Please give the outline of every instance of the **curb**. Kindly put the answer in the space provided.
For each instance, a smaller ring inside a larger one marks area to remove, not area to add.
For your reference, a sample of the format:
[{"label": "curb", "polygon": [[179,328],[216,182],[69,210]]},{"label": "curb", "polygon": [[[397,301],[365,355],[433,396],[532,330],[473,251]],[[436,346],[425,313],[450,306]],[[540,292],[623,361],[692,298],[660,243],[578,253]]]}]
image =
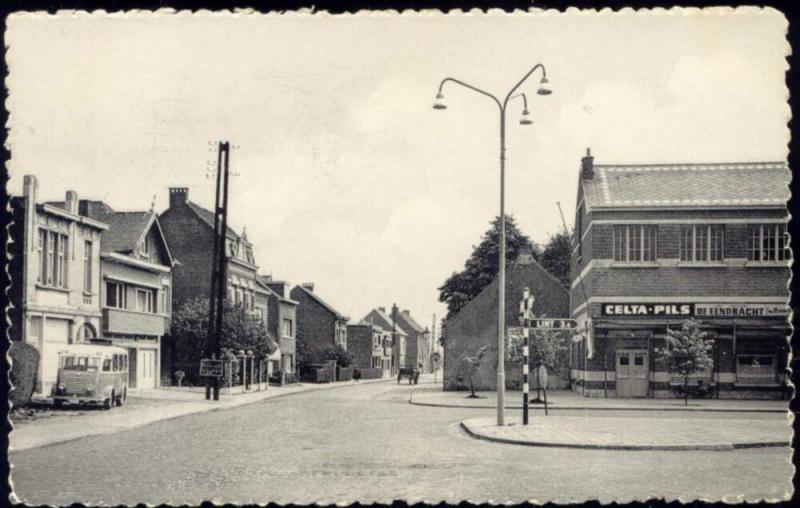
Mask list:
[{"label": "curb", "polygon": [[520,440],[490,436],[473,431],[462,421],[459,426],[472,438],[485,441],[522,446],[557,448],[600,450],[635,451],[730,451],[738,449],[744,449],[774,447],[784,447],[791,446],[790,442],[775,441],[744,443],[737,443],[710,445],[606,445],[579,443],[557,443],[537,441]]},{"label": "curb", "polygon": [[[764,413],[785,414],[790,412],[788,405],[786,409],[756,408],[720,408],[698,407],[626,407],[600,406],[595,407],[579,406],[568,406],[548,404],[548,411],[569,410],[602,411],[636,411],[659,412],[709,412],[732,413]],[[412,392],[408,402],[413,405],[429,407],[469,409],[494,409],[496,406],[475,406],[429,402],[414,400]],[[529,410],[535,410],[544,411],[544,406],[539,404],[529,406]],[[506,409],[511,409],[522,410],[524,406],[518,405],[506,405]]]},{"label": "curb", "polygon": [[[121,428],[117,428],[104,431],[76,436],[19,449],[13,449],[9,446],[7,451],[8,455],[67,443],[91,437],[110,435],[120,432],[137,429],[158,423],[165,422],[189,416],[211,412],[222,411],[280,398],[288,396],[327,390],[357,386],[361,384],[375,384],[388,381],[390,379],[362,380],[358,384],[354,383],[343,384],[329,383],[321,384],[305,390],[282,393],[266,398],[246,401],[241,403],[225,407],[210,404],[200,409],[182,414],[174,415]],[[10,444],[13,431],[13,426],[9,434],[9,444]]]}]

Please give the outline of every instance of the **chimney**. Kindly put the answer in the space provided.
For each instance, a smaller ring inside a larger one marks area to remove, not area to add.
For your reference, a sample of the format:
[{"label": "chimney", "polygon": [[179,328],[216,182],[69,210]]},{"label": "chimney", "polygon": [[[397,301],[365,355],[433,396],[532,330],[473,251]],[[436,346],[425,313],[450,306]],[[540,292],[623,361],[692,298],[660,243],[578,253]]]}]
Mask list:
[{"label": "chimney", "polygon": [[308,282],[300,284],[302,287],[310,292],[313,292],[314,290],[314,283]]},{"label": "chimney", "polygon": [[384,307],[378,307],[378,309],[380,312],[385,314],[386,312],[386,308]]},{"label": "chimney", "polygon": [[65,209],[69,212],[73,214],[78,215],[79,211],[79,201],[77,193],[74,191],[70,190],[66,192],[65,203]]},{"label": "chimney", "polygon": [[23,194],[32,207],[35,204],[38,197],[38,180],[36,176],[32,175],[25,175],[23,182]]},{"label": "chimney", "polygon": [[532,264],[534,260],[532,247],[529,245],[524,245],[520,248],[515,264],[522,265],[527,265]]},{"label": "chimney", "polygon": [[406,309],[402,311],[404,315],[410,316],[410,310]]},{"label": "chimney", "polygon": [[188,188],[184,187],[169,187],[169,208],[185,205],[188,199]]},{"label": "chimney", "polygon": [[593,162],[594,158],[591,154],[590,148],[587,148],[586,155],[582,159],[582,168],[581,175],[582,179],[590,180],[593,179],[594,173]]}]

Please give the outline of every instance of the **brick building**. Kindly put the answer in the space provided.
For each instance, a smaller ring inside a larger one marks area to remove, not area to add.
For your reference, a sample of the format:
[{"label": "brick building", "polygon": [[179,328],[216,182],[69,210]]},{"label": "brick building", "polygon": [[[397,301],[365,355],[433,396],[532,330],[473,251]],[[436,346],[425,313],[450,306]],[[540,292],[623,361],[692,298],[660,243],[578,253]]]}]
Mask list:
[{"label": "brick building", "polygon": [[[173,309],[178,310],[186,300],[199,297],[208,298],[210,294],[212,267],[214,213],[190,201],[187,188],[171,187],[169,191],[169,206],[158,218],[170,249],[177,263],[172,273],[173,285]],[[238,234],[229,226],[226,232],[226,257],[227,299],[233,304],[242,306],[253,315],[258,317],[267,325],[266,299],[257,295],[256,279],[258,270],[252,246],[247,239],[246,233]],[[169,373],[175,370],[197,369],[195,365],[177,365],[184,360],[175,356],[175,352],[165,353],[163,360]]]},{"label": "brick building", "polygon": [[429,371],[430,355],[430,333],[428,329],[421,326],[411,315],[410,310],[403,310],[397,313],[397,324],[407,335],[407,341],[405,361],[405,366],[418,368],[424,372]]},{"label": "brick building", "polygon": [[382,375],[385,376],[389,374],[389,368],[390,356],[385,355],[383,340],[384,336],[384,330],[379,326],[362,322],[362,323],[347,325],[347,331],[348,351],[352,358],[354,367],[361,369],[381,369]]},{"label": "brick building", "polygon": [[304,283],[293,288],[290,293],[291,299],[299,303],[296,308],[297,340],[303,342],[310,352],[320,351],[329,346],[340,345],[347,350],[347,330],[346,325],[349,318],[339,312],[314,292],[314,285],[310,283]]},{"label": "brick building", "polygon": [[268,307],[268,329],[277,339],[280,351],[280,360],[278,365],[273,365],[274,370],[280,370],[286,373],[296,373],[296,346],[297,308],[300,303],[290,298],[291,286],[287,281],[273,280],[271,276],[262,276],[258,278],[259,282],[269,290],[267,295]]},{"label": "brick building", "polygon": [[27,342],[36,348],[41,356],[34,396],[41,399],[50,396],[52,385],[57,378],[58,352],[63,345],[83,342],[99,335],[101,317],[100,296],[100,253],[101,233],[109,227],[105,223],[80,215],[78,194],[67,190],[65,202],[47,203],[40,201],[38,179],[32,175],[24,175],[23,196],[12,196],[9,203],[12,221],[9,227],[9,272],[13,281],[8,293],[11,306],[8,311],[12,326],[8,329],[11,340]]},{"label": "brick building", "polygon": [[657,165],[597,165],[588,151],[582,162],[577,198],[571,286],[571,312],[583,331],[571,354],[573,388],[590,396],[670,397],[675,383],[680,383],[655,356],[654,348],[665,346],[666,327],[679,327],[687,317],[697,318],[714,339],[714,367],[691,380],[708,382],[717,397],[776,397],[785,394],[788,326],[787,312],[790,249],[786,229],[789,173],[784,163],[667,164]]},{"label": "brick building", "polygon": [[118,212],[102,201],[80,200],[80,214],[108,224],[108,229],[102,233],[100,242],[101,258],[100,262],[101,274],[100,298],[102,310],[102,333],[104,338],[111,339],[112,345],[127,348],[129,357],[129,375],[128,386],[132,389],[158,388],[161,383],[161,350],[162,338],[169,333],[171,313],[171,272],[174,262],[155,213],[151,211]]},{"label": "brick building", "polygon": [[400,327],[396,319],[394,321],[387,313],[385,307],[379,307],[371,310],[361,321],[376,325],[383,329],[383,337],[384,351],[388,352],[390,375],[397,375],[399,367],[407,365],[407,350],[408,336],[404,330]]},{"label": "brick building", "polygon": [[[473,356],[483,345],[488,345],[488,350],[475,377],[475,389],[480,390],[496,390],[498,300],[498,283],[496,278],[456,314],[447,318],[442,329],[444,344],[444,390],[458,390],[466,387],[458,380],[459,357],[464,353]],[[523,253],[506,270],[506,286],[505,290],[506,312],[505,321],[507,327],[519,327],[519,304],[525,287],[529,288],[535,297],[533,312],[536,316],[565,317],[569,316],[569,292],[563,284],[536,262],[529,253]],[[508,388],[520,389],[522,381],[521,367],[506,363],[506,384]],[[564,368],[562,372],[551,373],[547,385],[560,388],[568,384],[568,369]]]}]

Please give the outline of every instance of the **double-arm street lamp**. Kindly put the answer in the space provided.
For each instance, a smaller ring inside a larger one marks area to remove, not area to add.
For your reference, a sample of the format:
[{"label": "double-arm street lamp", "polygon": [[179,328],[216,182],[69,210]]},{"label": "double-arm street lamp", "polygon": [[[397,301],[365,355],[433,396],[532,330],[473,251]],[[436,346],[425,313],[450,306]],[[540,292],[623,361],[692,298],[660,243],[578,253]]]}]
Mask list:
[{"label": "double-arm street lamp", "polygon": [[518,88],[539,68],[543,72],[537,92],[539,96],[552,94],[546,74],[545,67],[541,64],[537,64],[508,92],[502,102],[496,97],[490,93],[454,78],[448,77],[441,81],[433,108],[439,110],[448,108],[444,102],[443,87],[448,83],[454,83],[492,99],[499,108],[500,118],[500,244],[498,275],[498,350],[497,373],[497,425],[504,425],[505,371],[505,287],[506,243],[505,218],[505,140],[507,107],[510,100],[519,97],[523,98],[523,109],[520,125],[529,125],[533,123],[528,110],[527,99],[524,93],[515,94]]}]

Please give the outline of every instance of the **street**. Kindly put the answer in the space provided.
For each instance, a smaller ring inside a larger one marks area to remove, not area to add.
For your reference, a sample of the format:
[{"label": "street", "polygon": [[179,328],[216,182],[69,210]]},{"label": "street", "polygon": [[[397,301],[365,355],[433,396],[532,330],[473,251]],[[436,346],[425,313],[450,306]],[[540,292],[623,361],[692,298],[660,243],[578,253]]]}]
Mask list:
[{"label": "street", "polygon": [[[739,496],[748,501],[783,498],[791,487],[792,468],[790,447],[716,452],[623,451],[525,447],[479,441],[467,436],[458,425],[465,418],[493,414],[491,409],[436,408],[412,405],[407,402],[414,387],[387,382],[298,394],[221,411],[215,411],[169,420],[114,434],[91,437],[11,454],[12,478],[17,498],[29,504],[65,505],[76,502],[88,504],[197,504],[204,500],[235,503],[305,503],[419,501],[519,502],[526,500],[569,502],[596,499],[607,502],[654,498],[732,500]],[[704,413],[706,418],[747,418],[757,425],[760,420],[786,417],[774,414]],[[641,418],[663,418],[666,433],[671,418],[681,418],[680,413],[641,413]],[[617,415],[616,411],[599,412],[576,411],[572,414],[591,419]]]}]

